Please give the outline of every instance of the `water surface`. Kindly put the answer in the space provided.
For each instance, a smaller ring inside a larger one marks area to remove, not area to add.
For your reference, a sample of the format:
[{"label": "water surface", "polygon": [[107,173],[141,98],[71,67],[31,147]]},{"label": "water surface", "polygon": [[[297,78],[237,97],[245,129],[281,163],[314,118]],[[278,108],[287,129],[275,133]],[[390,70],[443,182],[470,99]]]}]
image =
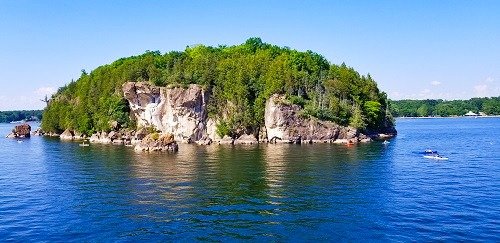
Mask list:
[{"label": "water surface", "polygon": [[[387,145],[377,142],[348,147],[330,144],[302,145],[209,146],[181,145],[178,154],[151,154],[135,153],[132,148],[109,145],[94,145],[80,148],[77,143],[62,142],[57,139],[34,137],[19,144],[16,140],[0,138],[0,241],[68,241],[205,240],[300,241],[331,240],[358,241],[366,239],[386,241],[431,240],[463,240],[500,241],[500,118],[467,119],[401,119],[397,121],[398,136]],[[431,148],[450,158],[447,162],[424,159],[418,152]],[[12,124],[0,124],[0,135],[9,133]]]}]

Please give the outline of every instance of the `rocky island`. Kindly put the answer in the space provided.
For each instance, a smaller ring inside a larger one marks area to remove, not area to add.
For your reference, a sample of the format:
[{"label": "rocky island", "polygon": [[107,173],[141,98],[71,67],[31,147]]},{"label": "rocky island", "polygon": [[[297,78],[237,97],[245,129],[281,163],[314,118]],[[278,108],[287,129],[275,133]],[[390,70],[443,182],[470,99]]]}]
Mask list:
[{"label": "rocky island", "polygon": [[394,136],[396,132],[393,120],[388,108],[386,95],[378,90],[376,83],[369,75],[361,75],[344,64],[339,65],[331,64],[320,55],[310,51],[302,52],[264,43],[258,38],[251,38],[241,45],[231,46],[208,47],[200,45],[189,47],[183,52],[171,52],[163,54],[156,52],[147,52],[143,55],[120,59],[112,64],[101,66],[89,74],[84,71],[79,79],[62,88],[53,96],[44,112],[42,128],[47,134],[58,135],[64,140],[76,140],[88,138],[91,143],[103,143],[133,145],[140,151],[177,151],[177,142],[205,145],[216,144],[298,143],[347,143],[366,142],[381,136]]},{"label": "rocky island", "polygon": [[11,133],[6,136],[8,138],[30,138],[31,127],[29,124],[25,123],[26,124],[23,124],[15,126]]}]

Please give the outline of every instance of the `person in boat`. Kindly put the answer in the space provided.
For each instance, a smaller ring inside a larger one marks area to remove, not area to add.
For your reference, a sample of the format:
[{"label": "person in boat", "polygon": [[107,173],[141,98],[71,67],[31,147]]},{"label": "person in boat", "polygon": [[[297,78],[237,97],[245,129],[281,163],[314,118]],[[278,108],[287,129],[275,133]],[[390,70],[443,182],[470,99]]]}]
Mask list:
[{"label": "person in boat", "polygon": [[437,154],[437,151],[431,150],[432,149],[428,149],[424,151],[424,153],[429,154]]}]

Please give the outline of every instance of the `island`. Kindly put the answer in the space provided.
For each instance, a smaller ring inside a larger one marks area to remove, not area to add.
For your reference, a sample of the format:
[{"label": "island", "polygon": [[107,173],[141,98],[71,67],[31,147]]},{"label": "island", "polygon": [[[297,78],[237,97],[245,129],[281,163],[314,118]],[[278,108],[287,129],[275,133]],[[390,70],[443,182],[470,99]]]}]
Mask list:
[{"label": "island", "polygon": [[[184,51],[173,51],[163,54],[158,51],[148,51],[141,55],[120,59],[110,64],[101,66],[89,73],[83,70],[80,78],[59,89],[50,99],[44,111],[41,126],[45,134],[69,140],[89,139],[91,143],[105,143],[134,145],[137,150],[157,150],[146,144],[156,144],[166,150],[175,150],[174,142],[195,143],[202,145],[217,144],[298,143],[357,143],[396,135],[395,123],[388,107],[387,95],[379,90],[376,83],[370,75],[361,75],[352,68],[343,63],[339,65],[332,64],[321,55],[311,51],[300,51],[265,43],[259,38],[251,38],[241,45],[212,47],[201,45],[188,46]],[[160,146],[157,141],[164,141]]]}]

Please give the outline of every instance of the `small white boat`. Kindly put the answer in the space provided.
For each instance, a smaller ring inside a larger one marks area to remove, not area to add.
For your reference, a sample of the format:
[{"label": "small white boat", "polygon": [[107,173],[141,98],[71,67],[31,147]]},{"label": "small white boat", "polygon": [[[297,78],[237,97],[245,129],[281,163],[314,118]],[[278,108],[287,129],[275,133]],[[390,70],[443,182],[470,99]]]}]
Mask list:
[{"label": "small white boat", "polygon": [[27,121],[23,120],[18,120],[20,121],[11,121],[10,124],[17,124],[24,123]]},{"label": "small white boat", "polygon": [[82,143],[78,145],[82,147],[87,147],[91,145],[87,143]]},{"label": "small white boat", "polygon": [[448,160],[448,158],[446,157],[444,157],[440,155],[435,154],[437,155],[424,155],[423,157],[425,158],[439,160]]},{"label": "small white boat", "polygon": [[382,144],[386,145],[390,143],[389,141],[385,140],[384,141]]},{"label": "small white boat", "polygon": [[18,143],[23,143],[23,141],[21,140],[17,140]]}]

